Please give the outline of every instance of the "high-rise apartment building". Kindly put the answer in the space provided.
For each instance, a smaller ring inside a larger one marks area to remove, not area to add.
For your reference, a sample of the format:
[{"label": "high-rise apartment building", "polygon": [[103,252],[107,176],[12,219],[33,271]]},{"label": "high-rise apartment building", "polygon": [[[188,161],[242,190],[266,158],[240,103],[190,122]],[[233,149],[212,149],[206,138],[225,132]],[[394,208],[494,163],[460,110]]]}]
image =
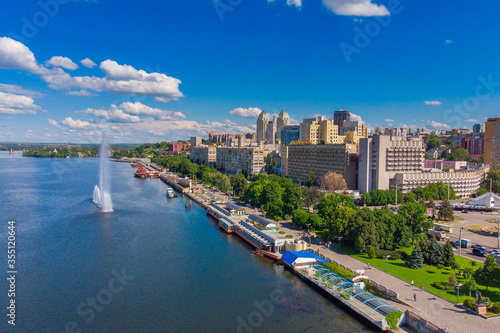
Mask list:
[{"label": "high-rise apartment building", "polygon": [[202,144],[202,138],[200,137],[191,137],[190,141],[191,143],[191,147],[195,147]]},{"label": "high-rise apartment building", "polygon": [[424,157],[425,151],[423,141],[418,138],[414,138],[407,140],[401,140],[400,136],[397,139],[387,135],[375,135],[369,138],[363,138],[360,140],[359,153],[359,168],[358,185],[361,193],[369,192],[379,189],[389,189],[390,181],[398,172],[408,172],[419,171],[424,168]]},{"label": "high-rise apartment building", "polygon": [[473,133],[476,134],[480,133],[484,131],[484,124],[480,123],[476,123],[478,124],[474,124],[472,130]]},{"label": "high-rise apartment building", "polygon": [[485,124],[485,132],[484,163],[492,165],[496,165],[500,164],[500,118],[488,118]]},{"label": "high-rise apartment building", "polygon": [[334,117],[333,122],[335,126],[336,124],[339,128],[343,127],[344,123],[350,121],[350,112],[344,110],[334,111]]},{"label": "high-rise apartment building", "polygon": [[266,111],[262,111],[259,116],[257,120],[257,141],[265,141],[266,139],[267,132],[267,128],[269,121],[269,117]]},{"label": "high-rise apartment building", "polygon": [[267,127],[266,132],[265,143],[268,144],[275,144],[276,140],[277,130],[277,121],[275,116],[273,116],[273,119],[269,121]]},{"label": "high-rise apartment building", "polygon": [[283,128],[281,132],[281,145],[289,145],[291,142],[298,141],[300,137],[300,125],[288,125]]},{"label": "high-rise apartment building", "polygon": [[224,171],[231,174],[242,173],[246,174],[248,176],[252,176],[261,173],[265,167],[264,152],[262,149],[252,148],[227,148],[218,148],[216,152],[216,163],[217,169]]},{"label": "high-rise apartment building", "polygon": [[204,165],[211,166],[215,166],[216,160],[216,149],[218,148],[211,146],[204,146],[200,145],[195,147],[191,147],[189,151],[190,155],[189,157],[192,162]]},{"label": "high-rise apartment building", "polygon": [[334,125],[332,120],[328,120],[323,117],[314,118],[304,119],[300,127],[300,141],[309,143],[314,144],[337,144],[344,143],[345,137],[339,135],[339,129],[337,125]]},{"label": "high-rise apartment building", "polygon": [[286,110],[282,110],[279,114],[277,122],[277,126],[276,139],[282,140],[281,139],[281,135],[283,128],[289,125],[289,116]]},{"label": "high-rise apartment building", "polygon": [[306,144],[294,144],[286,146],[281,146],[280,152],[281,156],[282,174],[286,177],[304,183],[309,175],[309,173],[313,173],[319,182],[327,172],[333,172],[341,174],[345,178],[348,188],[353,190],[357,188],[357,145],[351,144],[320,144],[316,145]]}]

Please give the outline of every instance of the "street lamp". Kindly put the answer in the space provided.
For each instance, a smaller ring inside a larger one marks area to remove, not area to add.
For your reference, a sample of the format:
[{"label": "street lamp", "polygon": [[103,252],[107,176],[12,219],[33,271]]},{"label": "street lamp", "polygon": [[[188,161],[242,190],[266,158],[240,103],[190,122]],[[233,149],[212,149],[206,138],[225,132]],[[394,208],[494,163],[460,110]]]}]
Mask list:
[{"label": "street lamp", "polygon": [[461,247],[462,241],[462,231],[463,227],[460,228],[459,245],[458,243],[459,249],[459,256],[461,256],[461,251],[462,245]]},{"label": "street lamp", "polygon": [[462,286],[464,285],[460,283],[456,285],[457,293],[457,305],[459,302],[459,291],[461,286]]},{"label": "street lamp", "polygon": [[392,257],[389,255],[385,257],[386,261],[386,273],[388,270],[388,259]]},{"label": "street lamp", "polygon": [[340,249],[340,245],[341,247],[340,243],[341,245],[341,239],[344,237],[340,236],[338,238],[337,236],[339,243],[339,251]]}]

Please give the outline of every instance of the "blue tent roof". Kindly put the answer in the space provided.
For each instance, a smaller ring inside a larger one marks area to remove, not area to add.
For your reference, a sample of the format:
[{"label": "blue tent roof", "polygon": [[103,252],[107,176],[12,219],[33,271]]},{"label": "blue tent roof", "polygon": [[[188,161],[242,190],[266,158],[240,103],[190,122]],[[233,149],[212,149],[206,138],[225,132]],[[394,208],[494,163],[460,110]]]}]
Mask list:
[{"label": "blue tent roof", "polygon": [[312,252],[308,251],[288,251],[282,255],[282,260],[291,265],[294,263],[297,258],[313,258],[322,262],[327,263],[327,261]]},{"label": "blue tent roof", "polygon": [[275,170],[280,173],[281,173],[281,167],[277,167],[277,168],[272,169]]}]

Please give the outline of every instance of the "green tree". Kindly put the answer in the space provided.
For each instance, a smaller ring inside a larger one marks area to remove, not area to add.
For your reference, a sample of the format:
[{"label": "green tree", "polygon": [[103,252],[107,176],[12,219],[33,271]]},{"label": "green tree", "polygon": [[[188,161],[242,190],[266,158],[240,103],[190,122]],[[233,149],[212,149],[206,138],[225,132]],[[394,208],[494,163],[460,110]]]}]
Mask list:
[{"label": "green tree", "polygon": [[425,138],[424,142],[427,146],[427,150],[429,150],[433,148],[437,148],[441,146],[441,140],[438,136],[434,135],[427,135]]},{"label": "green tree", "polygon": [[264,204],[265,209],[270,217],[282,216],[282,209],[283,205],[282,196],[282,190],[279,184],[274,182],[268,182],[264,187],[262,193],[262,204]]},{"label": "green tree", "polygon": [[472,158],[471,157],[469,153],[466,149],[462,148],[458,148],[453,152],[451,154],[451,160],[458,161],[468,161]]},{"label": "green tree", "polygon": [[368,249],[367,254],[368,252],[368,257],[371,259],[373,259],[377,257],[376,252],[373,246],[371,244],[370,247]]},{"label": "green tree", "polygon": [[[341,218],[345,218],[348,216],[340,216],[345,214],[349,215],[352,211],[346,211],[338,212],[339,207],[346,207],[351,208],[354,212],[355,208],[354,201],[352,197],[340,194],[332,193],[334,194],[329,194],[321,198],[321,200],[315,207],[318,211],[318,213],[328,226],[329,225],[338,227],[335,232],[339,232],[345,228],[341,227],[347,222],[343,221],[336,221],[336,219]],[[334,233],[333,236],[337,236],[339,235]]]},{"label": "green tree", "polygon": [[448,200],[444,200],[441,204],[441,208],[439,209],[438,214],[439,218],[442,219],[450,221],[453,221],[454,219],[454,210],[449,201]]},{"label": "green tree", "polygon": [[443,263],[443,250],[439,243],[437,241],[435,237],[432,237],[431,240],[429,247],[429,251],[430,255],[429,258],[429,262],[434,265],[444,264]]},{"label": "green tree", "polygon": [[485,188],[489,189],[490,185],[490,181],[491,181],[492,191],[495,193],[500,193],[500,165],[493,165],[488,173],[488,175],[485,184]]},{"label": "green tree", "polygon": [[419,269],[423,267],[424,260],[422,252],[419,246],[417,244],[413,250],[408,260],[408,267],[414,269]]},{"label": "green tree", "polygon": [[487,291],[489,286],[498,283],[499,279],[499,274],[500,276],[498,265],[493,255],[488,255],[484,264],[484,265],[474,272],[474,276],[475,280],[481,285],[485,285]]},{"label": "green tree", "polygon": [[416,195],[412,192],[410,192],[405,195],[404,196],[404,203],[416,202]]},{"label": "green tree", "polygon": [[293,211],[302,207],[302,191],[299,185],[290,183],[289,185],[284,188],[282,199],[283,203],[283,215],[291,215]]},{"label": "green tree", "polygon": [[448,267],[454,267],[456,263],[452,245],[451,244],[449,240],[448,240],[444,248],[443,253],[443,264]]},{"label": "green tree", "polygon": [[307,187],[316,186],[318,186],[318,183],[316,175],[314,173],[310,171],[306,179],[306,181],[305,183]]},{"label": "green tree", "polygon": [[456,274],[451,274],[449,278],[449,280],[448,284],[451,288],[455,288],[455,287],[458,283],[458,281],[455,275]]},{"label": "green tree", "polygon": [[[357,254],[358,253],[362,253],[365,251],[366,247],[365,241],[364,240],[361,236],[357,236],[357,237],[354,243],[354,248]],[[370,247],[373,248],[373,246]]]},{"label": "green tree", "polygon": [[292,216],[292,222],[295,224],[303,227],[307,225],[309,216],[309,212],[306,211],[302,209],[297,209],[293,211]]},{"label": "green tree", "polygon": [[245,177],[242,173],[240,173],[236,175],[233,175],[230,177],[231,185],[233,189],[235,195],[237,195],[241,196],[244,192],[245,188],[249,185]]},{"label": "green tree", "polygon": [[426,208],[423,204],[416,202],[409,202],[400,206],[399,210],[399,214],[405,219],[406,224],[411,228],[412,236],[412,241],[415,241],[417,235],[422,233],[422,228],[424,231],[427,226],[426,221],[427,218],[425,214],[426,212]]},{"label": "green tree", "polygon": [[472,292],[475,292],[478,288],[477,284],[474,278],[475,277],[471,277],[471,278],[467,280],[466,284],[465,284],[469,292],[469,297],[471,297]]},{"label": "green tree", "polygon": [[331,238],[343,235],[345,230],[351,219],[356,213],[356,210],[350,207],[341,206],[335,210],[332,220],[325,220],[330,232],[330,236]]}]

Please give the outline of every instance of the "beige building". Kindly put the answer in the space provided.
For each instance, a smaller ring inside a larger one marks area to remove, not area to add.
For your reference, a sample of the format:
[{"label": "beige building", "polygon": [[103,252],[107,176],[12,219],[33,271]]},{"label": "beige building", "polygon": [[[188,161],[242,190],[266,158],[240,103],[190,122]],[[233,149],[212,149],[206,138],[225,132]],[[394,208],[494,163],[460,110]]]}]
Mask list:
[{"label": "beige building", "polygon": [[395,189],[397,183],[397,187],[401,192],[406,193],[410,192],[420,186],[424,187],[432,183],[436,183],[441,182],[447,185],[448,184],[454,189],[457,196],[464,197],[469,197],[479,189],[482,181],[484,180],[489,169],[489,167],[484,167],[478,170],[470,171],[444,172],[416,172],[398,173],[390,181],[390,188]]},{"label": "beige building", "polygon": [[228,148],[224,147],[222,148],[218,148],[216,154],[216,168],[231,174],[244,173],[249,176],[253,176],[262,172],[265,166],[264,155],[263,149],[255,148]]},{"label": "beige building", "polygon": [[190,159],[192,162],[204,165],[210,166],[214,166],[216,163],[216,152],[217,148],[212,146],[196,146],[198,147],[190,148],[189,153],[190,151]]},{"label": "beige building", "polygon": [[202,138],[200,137],[191,137],[190,140],[191,143],[191,147],[196,147],[202,144]]},{"label": "beige building", "polygon": [[333,120],[328,120],[323,117],[303,119],[300,130],[300,141],[309,143],[314,144],[337,144],[344,143],[345,136],[339,136],[339,130],[338,126],[333,124]]},{"label": "beige building", "polygon": [[283,175],[296,181],[305,182],[310,172],[314,173],[318,181],[328,172],[335,172],[343,175],[347,183],[349,189],[357,189],[357,146],[353,144],[323,144],[319,145],[303,144],[294,145],[282,146],[280,152],[281,152],[282,172]]},{"label": "beige building", "polygon": [[484,155],[484,164],[499,165],[500,163],[500,118],[488,118],[485,124],[485,132]]},{"label": "beige building", "polygon": [[418,138],[414,138],[407,140],[403,140],[399,137],[392,137],[388,135],[375,135],[369,138],[361,138],[359,146],[359,176],[358,185],[361,193],[369,192],[379,189],[389,189],[389,181],[399,172],[414,172],[421,171],[424,167],[424,159],[425,151],[423,141]]}]

